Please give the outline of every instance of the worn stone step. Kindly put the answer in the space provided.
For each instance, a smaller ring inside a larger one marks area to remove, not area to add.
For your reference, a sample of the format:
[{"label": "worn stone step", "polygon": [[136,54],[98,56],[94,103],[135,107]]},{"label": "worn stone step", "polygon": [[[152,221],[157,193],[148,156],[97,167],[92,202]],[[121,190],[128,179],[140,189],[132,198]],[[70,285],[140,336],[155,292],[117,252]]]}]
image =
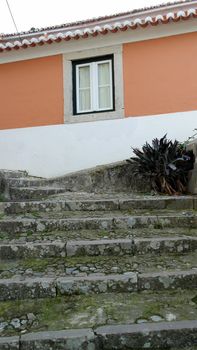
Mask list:
[{"label": "worn stone step", "polygon": [[66,242],[64,241],[73,240],[77,241],[80,240],[89,240],[112,239],[123,239],[142,238],[175,237],[197,237],[197,229],[193,228],[183,227],[184,228],[178,227],[171,228],[167,227],[160,228],[154,229],[156,228],[142,227],[144,228],[130,229],[114,229],[114,228],[106,230],[102,229],[96,229],[66,230],[34,232],[32,231],[16,232],[12,235],[11,233],[7,232],[0,232],[0,244],[13,244],[18,245],[18,244],[51,242],[52,243],[56,240]]},{"label": "worn stone step", "polygon": [[35,211],[29,212],[22,214],[18,214],[8,215],[2,212],[1,215],[1,219],[10,219],[8,220],[17,219],[36,219],[45,220],[54,219],[58,220],[70,218],[73,219],[77,218],[82,219],[89,219],[103,218],[101,219],[110,218],[114,219],[119,218],[126,217],[146,217],[151,216],[162,217],[166,216],[170,217],[175,215],[179,215],[185,217],[190,217],[197,216],[197,212],[194,210],[181,211],[179,210],[156,210],[134,209],[130,209],[128,210],[121,210],[107,211],[103,210],[93,211],[78,211],[64,210],[43,212]]},{"label": "worn stone step", "polygon": [[193,237],[160,237],[156,238],[139,238],[120,240],[115,240],[75,241],[68,241],[66,248],[66,256],[82,256],[86,255],[90,256],[101,255],[110,255],[140,254],[144,254],[154,252],[154,254],[171,253],[183,253],[187,251],[191,251],[197,249],[197,238]]},{"label": "worn stone step", "polygon": [[14,187],[31,187],[42,186],[46,186],[45,181],[46,180],[38,177],[33,177],[27,176],[29,177],[12,177],[7,179],[7,184],[8,182],[9,186],[16,188]]},{"label": "worn stone step", "polygon": [[143,238],[119,239],[109,240],[105,239],[101,240],[81,241],[59,241],[36,243],[32,242],[16,244],[6,244],[0,243],[0,259],[21,259],[29,257],[34,258],[39,257],[46,258],[62,256],[76,256],[121,255],[119,256],[125,255],[144,254],[153,252],[154,254],[173,253],[183,253],[196,250],[197,248],[197,237],[160,237],[156,238]]},{"label": "worn stone step", "polygon": [[4,218],[0,220],[0,232],[13,234],[23,232],[41,232],[69,230],[92,230],[98,229],[102,230],[125,229],[147,228],[151,229],[158,228],[175,228],[179,227],[184,228],[197,228],[197,215],[193,213],[186,214],[176,213],[170,213],[172,214],[156,215],[127,215],[121,216],[117,214],[110,215],[103,217],[96,216],[88,217],[80,217],[80,216],[61,219],[42,219],[8,218]]},{"label": "worn stone step", "polygon": [[133,272],[129,272],[125,274],[101,275],[82,277],[70,277],[48,278],[0,279],[0,301],[13,300],[18,300],[51,297],[56,297],[57,295],[92,294],[114,292],[120,293],[125,292],[131,292],[147,290],[173,290],[178,288],[185,289],[196,289],[197,281],[197,270],[188,270],[186,271],[169,271],[150,273],[146,273],[138,274]]},{"label": "worn stone step", "polygon": [[[0,334],[4,337],[11,335],[22,335],[25,329],[27,332],[46,331],[55,331],[86,328],[95,328],[101,326],[119,325],[130,324],[130,326],[142,324],[147,327],[150,325],[157,325],[166,322],[172,327],[179,322],[197,320],[196,295],[196,291],[188,290],[186,294],[184,290],[178,291],[167,291],[163,292],[159,291],[152,292],[146,291],[139,293],[109,293],[90,295],[92,296],[81,295],[58,297],[54,299],[47,298],[43,299],[17,301],[1,302],[1,317],[0,326],[2,330]],[[185,346],[190,346],[186,341]]]},{"label": "worn stone step", "polygon": [[17,178],[21,178],[21,177],[23,178],[28,176],[28,173],[26,171],[20,170],[11,170],[1,169],[0,172],[0,174],[6,178],[6,179]]},{"label": "worn stone step", "polygon": [[[138,198],[112,198],[107,199],[103,198],[97,199],[80,199],[54,200],[26,202],[13,202],[5,203],[5,212],[8,214],[21,214],[29,212],[55,212],[63,210],[74,211],[96,211],[100,210],[104,211],[115,210],[145,209],[151,210],[154,209],[160,210],[163,209],[178,209],[176,210],[196,209],[196,199],[189,196],[183,197],[172,197],[174,198],[166,197],[156,198],[152,197]],[[77,195],[74,193],[73,197]]]},{"label": "worn stone step", "polygon": [[63,277],[56,280],[58,294],[62,295],[83,294],[101,293],[112,292],[130,292],[148,290],[168,290],[180,288],[185,289],[189,289],[196,288],[197,282],[197,270],[189,270],[187,271],[181,271],[146,273],[138,274],[131,272],[126,273],[128,274],[120,275],[94,276],[72,278],[68,279]]},{"label": "worn stone step", "polygon": [[43,199],[49,196],[56,194],[65,192],[65,188],[57,187],[51,187],[47,186],[43,187],[39,186],[41,187],[10,187],[9,191],[11,200],[24,200]]},{"label": "worn stone step", "polygon": [[23,259],[19,256],[20,259],[16,260],[0,260],[0,279],[21,278],[54,277],[52,278],[61,277],[85,277],[89,275],[93,276],[98,275],[122,274],[130,272],[148,273],[164,271],[187,270],[187,269],[192,270],[197,269],[197,251],[187,253],[179,254],[172,253],[161,255],[156,255],[148,252],[146,255],[125,255],[121,256],[117,254],[113,256],[90,256],[68,257],[61,257],[61,256],[54,258],[43,258],[41,255],[40,258],[31,258],[31,255],[27,256]]},{"label": "worn stone step", "polygon": [[197,341],[197,321],[195,320],[193,321],[187,321],[171,323],[171,324],[165,322],[156,324],[145,324],[137,325],[129,326],[131,325],[107,326],[101,327],[95,330],[96,334],[98,337],[101,348],[108,350],[114,349],[123,350],[126,348],[132,350],[148,348],[151,349],[160,349],[163,347],[167,349],[172,346],[179,348],[188,346],[192,345],[196,345]]},{"label": "worn stone step", "polygon": [[60,201],[55,200],[23,202],[10,202],[4,204],[4,210],[6,214],[23,214],[31,212],[35,213],[43,213],[67,211],[90,211],[107,210],[105,211],[114,210],[119,210],[119,205],[118,200],[114,199],[115,200],[80,200],[82,201],[74,200],[58,200]]},{"label": "worn stone step", "polygon": [[6,279],[0,280],[0,301],[13,300],[33,299],[37,298],[56,297],[57,293],[56,292],[56,288],[55,279],[53,278],[27,278],[25,279],[17,278],[15,279]]},{"label": "worn stone step", "polygon": [[[114,349],[121,350],[125,350],[125,343],[128,344],[127,350],[141,350],[148,347],[150,349],[154,350],[156,345],[157,349],[164,350],[168,344],[175,344],[179,347],[174,348],[170,347],[171,350],[180,350],[180,348],[187,350],[193,350],[197,349],[197,346],[189,346],[196,343],[196,338],[195,333],[197,329],[195,320],[190,322],[176,322],[169,328],[169,324],[164,322],[159,325],[146,324],[146,328],[144,325],[133,326],[127,325],[122,325],[111,327],[101,327],[95,330],[89,329],[55,331],[30,333],[25,335],[12,337],[4,337],[0,338],[0,342],[1,350],[5,350],[9,349],[16,350],[36,349],[43,350],[45,349],[56,350],[58,345],[58,349],[77,350],[98,350],[103,349],[110,350]],[[186,341],[184,343],[184,337],[186,337]],[[119,339],[118,344],[115,339]],[[115,342],[117,347],[114,347]],[[138,346],[139,343],[140,349]]]}]

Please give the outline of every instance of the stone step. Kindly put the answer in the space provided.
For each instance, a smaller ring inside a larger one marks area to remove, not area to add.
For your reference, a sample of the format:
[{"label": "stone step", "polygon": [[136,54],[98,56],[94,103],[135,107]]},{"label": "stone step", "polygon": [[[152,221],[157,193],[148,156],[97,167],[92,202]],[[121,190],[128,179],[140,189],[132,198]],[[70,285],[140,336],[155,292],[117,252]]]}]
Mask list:
[{"label": "stone step", "polygon": [[197,238],[193,237],[164,237],[166,238],[160,237],[156,238],[139,238],[120,240],[115,240],[75,241],[68,241],[66,248],[66,256],[83,256],[112,255],[141,254],[152,253],[156,254],[171,253],[183,253],[188,251],[192,251],[197,249]]},{"label": "stone step", "polygon": [[151,238],[117,239],[111,240],[105,239],[101,240],[67,241],[59,241],[35,243],[34,242],[22,243],[19,244],[13,243],[6,244],[0,243],[0,259],[4,260],[13,259],[36,258],[40,257],[44,258],[72,256],[98,256],[117,255],[121,256],[126,255],[134,255],[150,253],[158,254],[173,253],[178,253],[180,254],[193,251],[197,249],[197,237],[156,237]]},{"label": "stone step", "polygon": [[192,321],[187,321],[179,323],[172,323],[170,324],[165,322],[157,324],[136,325],[130,326],[131,325],[107,326],[101,327],[95,330],[99,340],[99,343],[103,349],[109,350],[113,349],[124,350],[126,344],[127,349],[134,350],[142,348],[159,349],[163,347],[167,349],[172,345],[178,348],[178,349],[183,348],[192,344],[196,346],[197,340],[197,321],[196,320]]},{"label": "stone step", "polygon": [[28,176],[28,173],[26,171],[18,170],[7,170],[1,169],[0,172],[0,174],[6,178],[6,179],[17,178],[21,178],[21,177],[23,178]]},{"label": "stone step", "polygon": [[35,219],[46,220],[54,219],[58,220],[67,219],[78,219],[76,218],[83,219],[92,219],[100,218],[104,219],[112,218],[117,219],[115,218],[130,217],[141,217],[141,218],[149,216],[154,216],[158,217],[179,215],[185,217],[192,217],[197,216],[197,212],[194,210],[181,211],[175,210],[155,210],[132,209],[128,210],[124,210],[104,211],[100,210],[96,211],[74,211],[66,210],[42,212],[36,211],[29,212],[22,214],[14,214],[10,215],[2,212],[1,215],[1,219],[7,219],[11,220],[20,219]]},{"label": "stone step", "polygon": [[10,190],[10,196],[11,200],[16,200],[14,201],[21,200],[28,200],[39,199],[43,199],[49,196],[65,192],[65,188],[57,187],[51,187],[47,186],[43,187],[39,186],[41,187],[10,187],[9,192]]},{"label": "stone step", "polygon": [[117,293],[132,292],[148,290],[158,291],[161,290],[173,290],[178,288],[185,289],[196,289],[197,281],[197,270],[192,270],[180,271],[165,271],[150,273],[144,273],[140,274],[132,272],[129,272],[125,274],[100,275],[83,277],[70,277],[48,278],[26,278],[22,279],[18,278],[14,279],[0,279],[0,301],[30,299],[51,297],[53,298],[62,295],[75,295],[84,294],[88,295],[102,293],[108,293],[113,292]]},{"label": "stone step", "polygon": [[[32,332],[49,330],[47,332],[73,329],[88,328],[96,328],[100,326],[114,326],[130,324],[130,330],[134,326],[139,326],[143,325],[145,327],[162,325],[163,321],[167,323],[169,328],[176,324],[187,320],[187,322],[197,319],[196,296],[196,291],[187,290],[187,292],[181,291],[146,291],[139,293],[109,293],[89,295],[81,295],[58,297],[54,299],[49,298],[18,301],[1,302],[1,322],[0,320],[1,335],[5,337],[11,335],[22,335],[25,331]],[[186,343],[187,336],[183,345],[188,346],[196,343]]]},{"label": "stone step", "polygon": [[144,228],[130,229],[129,228],[123,229],[115,229],[113,228],[108,230],[98,229],[65,230],[51,231],[47,231],[37,232],[29,231],[14,233],[13,235],[8,232],[0,232],[0,244],[13,244],[17,245],[29,243],[47,243],[57,241],[63,242],[71,240],[77,241],[84,240],[97,240],[108,239],[112,240],[117,239],[149,238],[168,237],[192,237],[197,238],[196,228],[180,227],[171,228],[167,227],[161,228],[154,229],[156,228],[142,227]]},{"label": "stone step", "polygon": [[31,333],[20,336],[10,337],[4,337],[0,338],[0,342],[1,350],[5,350],[9,349],[16,350],[37,349],[42,350],[47,349],[56,350],[58,345],[58,349],[77,350],[99,350],[103,349],[110,350],[114,349],[119,350],[125,350],[125,343],[128,344],[127,350],[138,350],[148,348],[153,350],[157,348],[160,350],[169,349],[168,344],[173,344],[178,347],[174,348],[170,347],[171,350],[178,350],[182,349],[189,350],[196,350],[197,346],[189,346],[192,344],[196,344],[196,321],[174,322],[170,328],[168,323],[164,322],[159,324],[133,325],[125,325],[101,327],[97,329],[81,329],[44,332]]},{"label": "stone step", "polygon": [[36,177],[32,177],[28,176],[29,177],[12,177],[7,179],[7,183],[12,187],[28,187],[45,186],[46,184],[46,180],[41,178]]},{"label": "stone step", "polygon": [[[65,210],[70,211],[100,211],[98,210],[106,211],[138,209],[148,209],[150,210],[155,209],[159,210],[164,209],[173,210],[171,209],[181,210],[192,209],[196,209],[197,205],[197,201],[194,197],[187,196],[183,197],[165,197],[157,198],[151,197],[147,198],[124,198],[120,199],[116,198],[102,199],[77,199],[54,200],[26,202],[11,202],[5,203],[4,207],[7,214],[21,214],[29,212],[49,212]],[[73,194],[73,197],[77,196],[77,194]]]},{"label": "stone step", "polygon": [[193,213],[175,213],[177,212],[160,215],[122,215],[114,214],[104,216],[80,217],[80,216],[61,219],[45,219],[11,218],[4,218],[0,220],[0,233],[9,233],[11,236],[17,233],[28,232],[32,233],[35,232],[42,232],[70,230],[105,230],[126,229],[130,230],[138,228],[147,228],[151,229],[158,228],[178,228],[176,227],[185,228],[197,228],[197,215]]},{"label": "stone step", "polygon": [[[196,339],[194,335],[196,329],[195,322],[176,323],[176,327],[169,328],[167,324],[162,323],[161,327],[154,327],[147,325],[146,331],[150,330],[151,334],[150,338],[141,335],[146,330],[141,326],[136,327],[127,325],[109,328],[110,327],[103,327],[100,331],[108,331],[107,336],[107,341],[105,334],[95,334],[96,330],[86,329],[62,331],[40,332],[20,336],[10,337],[6,337],[0,338],[0,345],[2,350],[10,349],[15,350],[37,349],[42,350],[48,349],[53,350],[57,349],[56,344],[58,343],[58,349],[77,350],[100,350],[102,345],[102,349],[111,350],[115,349],[120,350],[125,350],[124,343],[122,337],[126,338],[126,342],[130,344],[128,350],[135,350],[140,349],[136,347],[139,339],[143,349],[147,347],[148,342],[148,349],[155,349],[155,342],[157,345],[157,349],[164,350],[163,346],[169,343],[177,344],[178,348],[169,348],[172,350],[180,350],[180,345],[182,350],[196,350],[197,346],[184,346],[183,338],[181,336],[181,340],[175,342],[174,338],[179,336],[182,331],[187,338],[187,343],[191,344],[196,342]],[[115,330],[119,331],[119,336],[121,339],[116,347],[111,346],[111,338],[114,339],[114,332]],[[168,342],[164,340],[165,336],[161,337],[160,333],[165,333],[168,340]],[[161,338],[160,342],[156,339]]]},{"label": "stone step", "polygon": [[94,276],[98,275],[123,274],[131,272],[144,273],[160,272],[180,270],[197,270],[197,250],[195,251],[181,254],[173,253],[166,253],[162,255],[149,253],[145,255],[128,255],[120,256],[121,255],[96,256],[62,257],[61,254],[57,257],[53,258],[44,258],[41,254],[40,258],[32,258],[31,255],[25,257],[22,260],[20,255],[18,260],[0,260],[0,279],[21,278],[30,278],[45,277],[49,278],[66,277],[85,277],[90,275]]}]

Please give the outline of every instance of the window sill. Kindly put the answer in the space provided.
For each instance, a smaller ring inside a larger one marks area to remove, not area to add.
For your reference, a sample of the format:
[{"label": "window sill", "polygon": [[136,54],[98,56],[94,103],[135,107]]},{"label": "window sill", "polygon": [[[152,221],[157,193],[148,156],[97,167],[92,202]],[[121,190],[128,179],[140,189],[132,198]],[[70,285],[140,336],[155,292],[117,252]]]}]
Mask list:
[{"label": "window sill", "polygon": [[124,109],[121,111],[108,111],[96,113],[81,114],[69,116],[64,116],[66,117],[64,119],[65,123],[77,123],[88,122],[97,121],[108,120],[119,119],[123,118],[124,114]]}]

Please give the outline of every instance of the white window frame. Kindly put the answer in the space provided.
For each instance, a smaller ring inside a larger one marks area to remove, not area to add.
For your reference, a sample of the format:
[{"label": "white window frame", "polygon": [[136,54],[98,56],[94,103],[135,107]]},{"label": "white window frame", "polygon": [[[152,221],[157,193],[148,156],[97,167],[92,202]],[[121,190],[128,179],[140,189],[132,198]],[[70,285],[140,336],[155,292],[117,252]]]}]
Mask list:
[{"label": "white window frame", "polygon": [[[93,100],[92,91],[93,84],[92,79],[92,73],[91,64],[89,63],[86,63],[82,64],[76,65],[76,76],[75,74],[76,80],[76,112],[79,113],[87,113],[92,111]],[[79,82],[79,69],[83,67],[90,67],[90,105],[91,105],[90,109],[84,110],[80,110],[80,104],[79,89],[80,91]]]},{"label": "white window frame", "polygon": [[[100,112],[113,110],[114,106],[113,95],[113,80],[112,63],[112,59],[100,59],[102,60],[98,60],[80,64],[76,64],[75,68],[76,90],[74,93],[76,94],[76,115],[80,114],[96,112]],[[104,63],[109,63],[110,79],[110,84],[109,82],[110,90],[110,106],[106,108],[99,108],[99,95],[98,74],[98,70],[99,64],[103,64]],[[82,67],[86,67],[89,66],[90,68],[90,98],[91,104],[90,109],[86,110],[80,110],[79,83],[79,69]]]}]

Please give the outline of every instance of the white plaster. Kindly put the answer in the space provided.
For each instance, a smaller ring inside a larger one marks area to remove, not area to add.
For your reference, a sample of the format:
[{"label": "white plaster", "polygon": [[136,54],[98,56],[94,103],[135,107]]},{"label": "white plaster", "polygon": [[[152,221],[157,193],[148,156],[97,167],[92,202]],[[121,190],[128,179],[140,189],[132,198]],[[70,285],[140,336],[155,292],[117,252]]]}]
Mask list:
[{"label": "white plaster", "polygon": [[131,147],[139,147],[146,141],[150,141],[155,137],[161,137],[167,132],[169,138],[176,138],[181,141],[185,140],[193,133],[193,129],[197,127],[197,111],[177,113],[156,116],[134,117],[114,120],[100,121],[88,123],[71,124],[41,127],[5,130],[0,131],[0,169],[17,169],[26,170],[33,175],[46,177],[59,176],[71,172],[117,161],[123,160],[131,156]]}]

